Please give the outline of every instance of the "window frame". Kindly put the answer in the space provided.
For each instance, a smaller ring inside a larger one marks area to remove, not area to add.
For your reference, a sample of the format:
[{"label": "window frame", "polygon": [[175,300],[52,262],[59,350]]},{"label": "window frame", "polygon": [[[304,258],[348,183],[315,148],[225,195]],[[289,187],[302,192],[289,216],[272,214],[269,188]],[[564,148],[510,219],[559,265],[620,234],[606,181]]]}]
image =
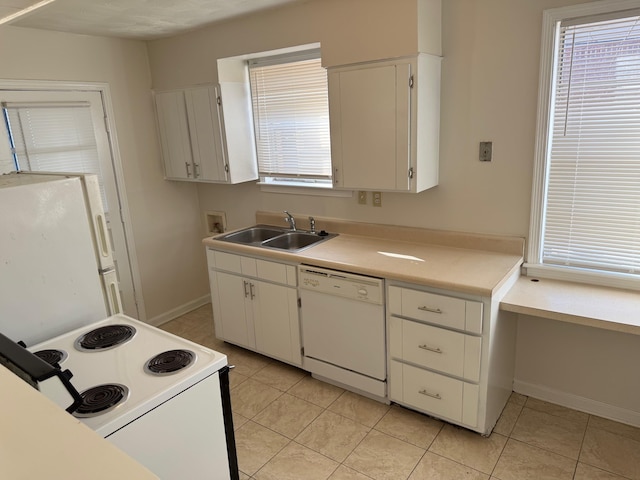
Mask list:
[{"label": "window frame", "polygon": [[621,11],[638,9],[638,0],[604,0],[596,2],[545,10],[543,14],[540,60],[539,85],[535,147],[530,224],[527,253],[527,261],[524,266],[527,275],[621,288],[640,289],[640,279],[635,275],[614,272],[590,270],[552,265],[542,263],[542,249],[544,216],[546,204],[549,147],[552,124],[552,109],[555,101],[553,87],[556,81],[555,68],[557,57],[557,40],[561,21],[573,18],[596,16]]}]

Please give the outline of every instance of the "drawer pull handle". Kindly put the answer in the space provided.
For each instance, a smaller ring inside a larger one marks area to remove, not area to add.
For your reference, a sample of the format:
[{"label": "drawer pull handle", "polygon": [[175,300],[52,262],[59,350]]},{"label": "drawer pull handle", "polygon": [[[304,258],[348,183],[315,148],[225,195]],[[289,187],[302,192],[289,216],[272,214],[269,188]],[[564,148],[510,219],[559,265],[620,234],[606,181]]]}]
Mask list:
[{"label": "drawer pull handle", "polygon": [[244,296],[246,299],[249,295],[249,291],[248,293],[247,287],[249,286],[249,282],[243,280],[244,292]]},{"label": "drawer pull handle", "polygon": [[419,392],[418,393],[423,395],[439,400],[443,398],[437,393],[431,393],[424,389],[423,390],[419,390]]},{"label": "drawer pull handle", "polygon": [[419,309],[418,310],[434,313],[438,314],[442,314],[443,312],[441,309],[437,308],[433,308],[425,306],[421,306],[417,308]]},{"label": "drawer pull handle", "polygon": [[418,348],[432,352],[440,354],[444,353],[443,352],[439,347],[432,347],[425,344],[421,345],[418,345]]}]

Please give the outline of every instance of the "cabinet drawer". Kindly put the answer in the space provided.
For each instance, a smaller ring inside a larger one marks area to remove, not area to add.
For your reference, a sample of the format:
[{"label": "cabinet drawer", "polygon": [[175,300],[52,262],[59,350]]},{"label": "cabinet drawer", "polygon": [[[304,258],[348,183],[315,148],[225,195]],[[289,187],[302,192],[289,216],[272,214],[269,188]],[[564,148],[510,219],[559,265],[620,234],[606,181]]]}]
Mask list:
[{"label": "cabinet drawer", "polygon": [[457,376],[473,382],[479,382],[482,338],[393,317],[390,318],[390,351],[392,358],[416,364],[430,369]]},{"label": "cabinet drawer", "polygon": [[[216,269],[235,273],[253,277],[257,277],[256,260],[252,258],[234,254],[212,250],[214,251],[208,251],[208,258],[209,264]],[[211,265],[211,258],[213,258],[213,265]]]},{"label": "cabinet drawer", "polygon": [[265,260],[256,260],[257,266],[257,276],[262,280],[267,280],[271,282],[280,283],[294,287],[296,286],[295,267],[289,265],[285,265],[281,263],[269,262]]},{"label": "cabinet drawer", "polygon": [[242,274],[241,261],[241,256],[218,251],[212,251],[213,255],[214,264],[214,268],[221,270]]},{"label": "cabinet drawer", "polygon": [[[392,361],[391,370],[391,381],[393,386],[391,390],[391,399],[416,408],[430,414],[464,424],[471,427],[477,426],[478,416],[479,386],[424,370],[413,366]],[[393,398],[400,394],[401,398]]]},{"label": "cabinet drawer", "polygon": [[399,287],[391,286],[389,290],[389,310],[394,314],[456,329],[469,331],[478,334],[482,334],[482,303],[468,300]]}]

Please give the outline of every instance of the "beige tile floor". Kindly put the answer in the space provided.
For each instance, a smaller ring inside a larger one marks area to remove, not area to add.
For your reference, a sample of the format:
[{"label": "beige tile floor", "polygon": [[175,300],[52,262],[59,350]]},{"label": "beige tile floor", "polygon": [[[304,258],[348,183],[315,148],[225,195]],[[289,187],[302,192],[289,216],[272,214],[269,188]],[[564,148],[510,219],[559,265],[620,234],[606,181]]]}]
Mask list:
[{"label": "beige tile floor", "polygon": [[608,480],[623,479],[640,480],[640,429],[513,393],[492,434],[488,438],[395,405],[388,406],[314,379],[304,371],[217,340],[213,333],[211,305],[206,305],[164,325],[163,329],[224,353],[235,367],[231,374],[231,396],[241,479],[270,480],[456,480],[460,479],[477,480]]}]

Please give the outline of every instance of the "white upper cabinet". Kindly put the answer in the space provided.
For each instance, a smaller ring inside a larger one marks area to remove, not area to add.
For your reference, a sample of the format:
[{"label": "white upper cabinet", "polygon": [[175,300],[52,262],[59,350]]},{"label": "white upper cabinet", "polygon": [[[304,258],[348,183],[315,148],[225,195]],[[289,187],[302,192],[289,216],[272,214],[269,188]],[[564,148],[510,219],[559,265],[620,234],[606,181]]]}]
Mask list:
[{"label": "white upper cabinet", "polygon": [[[247,143],[246,135],[238,135],[237,123],[233,116],[224,114],[220,87],[210,86],[201,86],[155,93],[155,98],[159,132],[166,179],[222,183],[237,183],[257,179],[257,168],[253,143]],[[234,92],[229,92],[229,104],[238,101],[238,95]],[[230,128],[225,128],[225,121],[229,118]]]},{"label": "white upper cabinet", "polygon": [[438,185],[440,97],[440,56],[421,54],[414,57],[380,61],[330,68],[328,74],[332,161],[335,188],[411,192],[419,192]]}]

